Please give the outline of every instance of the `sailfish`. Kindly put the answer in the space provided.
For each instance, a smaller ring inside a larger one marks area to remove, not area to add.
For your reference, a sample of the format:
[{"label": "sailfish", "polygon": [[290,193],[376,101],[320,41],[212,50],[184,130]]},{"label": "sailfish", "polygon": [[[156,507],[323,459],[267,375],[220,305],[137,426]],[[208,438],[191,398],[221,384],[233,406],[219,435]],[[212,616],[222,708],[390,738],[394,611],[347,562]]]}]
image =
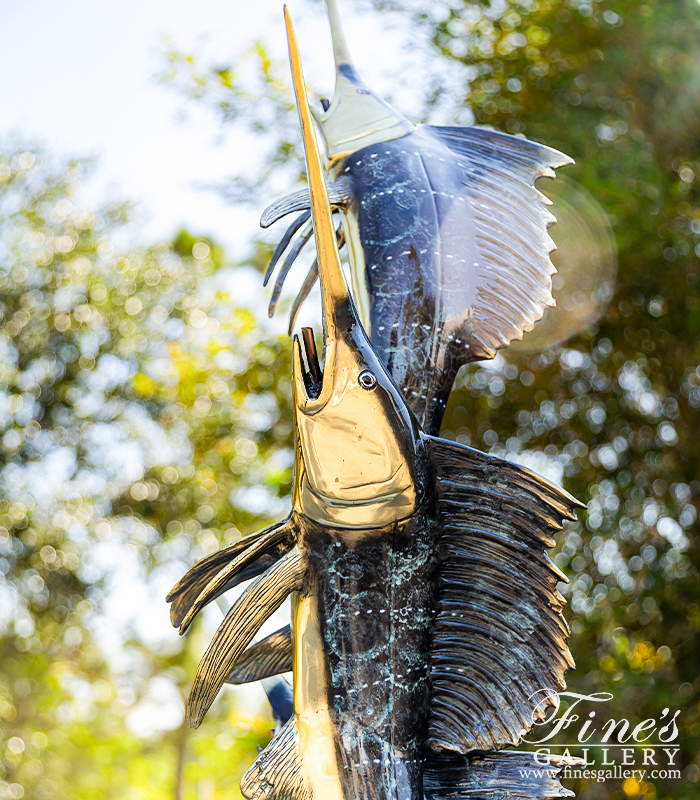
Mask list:
[{"label": "sailfish", "polygon": [[[336,69],[334,97],[314,114],[326,148],[330,202],[341,218],[337,233],[339,245],[346,244],[356,306],[362,323],[376,351],[426,432],[437,435],[456,373],[463,364],[495,357],[497,351],[522,338],[553,304],[551,275],[556,271],[549,257],[555,246],[547,231],[556,219],[546,208],[551,202],[533,186],[540,176],[555,177],[554,168],[574,162],[554,149],[522,138],[483,128],[415,125],[367,86],[355,69],[343,34],[335,0],[326,0]],[[266,285],[285,252],[269,308],[272,316],[289,269],[313,233],[308,190],[302,190],[270,205],[261,216],[263,228],[288,214],[301,211],[279,242],[265,276]],[[298,311],[319,275],[318,264],[314,262],[291,309],[290,334]]]},{"label": "sailfish", "polygon": [[[205,605],[242,580],[258,574],[228,611],[197,668],[187,706],[189,724],[197,727],[223,686],[293,671],[293,715],[243,775],[241,791],[252,800],[436,800],[443,797],[540,798],[569,795],[556,778],[561,765],[530,771],[532,754],[502,751],[544,714],[542,696],[564,688],[563,672],[572,665],[557,581],[566,580],[545,554],[557,532],[580,504],[566,492],[520,466],[425,433],[363,327],[343,275],[330,204],[291,21],[285,7],[289,53],[306,156],[321,291],[323,327],[321,360],[310,328],[294,338],[292,373],[295,449],[292,511],[285,520],[216,552],[195,565],[168,595],[173,623],[183,633]],[[291,626],[250,645],[261,625],[291,594]]]}]

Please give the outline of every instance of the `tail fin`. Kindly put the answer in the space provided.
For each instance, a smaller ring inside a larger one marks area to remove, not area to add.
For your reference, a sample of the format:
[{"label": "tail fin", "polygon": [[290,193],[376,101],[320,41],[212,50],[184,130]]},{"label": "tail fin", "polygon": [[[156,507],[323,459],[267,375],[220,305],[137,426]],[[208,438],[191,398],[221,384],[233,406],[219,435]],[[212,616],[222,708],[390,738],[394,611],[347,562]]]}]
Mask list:
[{"label": "tail fin", "polygon": [[551,702],[550,695],[564,688],[564,672],[575,665],[565,642],[569,632],[562,611],[565,601],[556,590],[557,581],[568,581],[544,552],[555,543],[551,535],[562,528],[562,519],[574,519],[573,510],[583,505],[568,494],[523,467],[448,441],[424,437],[438,478],[439,509],[443,527],[443,559],[439,569],[439,604],[431,656],[432,697],[428,744],[435,750],[448,750],[460,753],[497,749],[516,743]]}]

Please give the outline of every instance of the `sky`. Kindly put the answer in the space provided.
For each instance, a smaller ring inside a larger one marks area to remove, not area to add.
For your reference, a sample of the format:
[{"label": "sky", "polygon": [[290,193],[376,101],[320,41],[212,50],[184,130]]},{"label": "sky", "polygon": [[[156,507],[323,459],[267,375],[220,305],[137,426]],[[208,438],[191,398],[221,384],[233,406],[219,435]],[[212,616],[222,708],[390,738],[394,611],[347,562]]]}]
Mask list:
[{"label": "sky", "polygon": [[175,46],[188,49],[204,41],[222,53],[234,53],[261,37],[271,26],[273,3],[242,3],[236,0],[201,0],[196,4],[179,0],[122,0],[118,3],[96,3],[90,0],[31,0],[23,3],[7,3],[3,12],[4,22],[0,36],[0,86],[0,133],[40,139],[60,153],[79,156],[92,155],[99,157],[94,191],[98,197],[110,193],[137,201],[141,207],[143,236],[152,239],[170,238],[182,224],[199,233],[212,234],[234,251],[241,246],[232,232],[231,212],[215,194],[196,189],[195,182],[216,180],[233,171],[240,154],[235,147],[217,143],[217,125],[213,116],[193,107],[157,80],[165,65],[166,36]]},{"label": "sky", "polygon": [[[236,209],[226,205],[215,193],[197,188],[197,184],[216,182],[234,173],[246,158],[245,150],[233,136],[223,136],[216,117],[157,81],[163,70],[168,39],[176,49],[189,51],[203,47],[213,58],[228,62],[260,39],[275,57],[286,57],[281,1],[200,0],[196,3],[179,0],[122,0],[118,3],[97,3],[92,0],[29,0],[19,3],[3,0],[0,39],[0,141],[12,135],[42,141],[61,154],[99,157],[93,189],[96,199],[110,194],[140,203],[142,234],[148,239],[170,239],[183,224],[196,234],[214,236],[234,259],[244,251],[262,208]],[[368,79],[382,75],[383,63],[392,74],[403,57],[399,33],[386,31],[387,22],[373,14],[352,15],[353,3],[346,2],[345,30]],[[330,94],[333,77],[330,39],[321,3],[295,2],[289,3],[304,54],[307,81]]]}]

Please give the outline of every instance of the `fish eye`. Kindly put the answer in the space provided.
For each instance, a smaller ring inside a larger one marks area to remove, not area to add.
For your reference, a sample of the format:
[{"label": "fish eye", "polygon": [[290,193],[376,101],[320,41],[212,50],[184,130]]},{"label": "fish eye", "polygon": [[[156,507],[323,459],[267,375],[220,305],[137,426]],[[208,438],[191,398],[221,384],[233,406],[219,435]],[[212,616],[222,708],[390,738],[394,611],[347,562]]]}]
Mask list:
[{"label": "fish eye", "polygon": [[360,386],[367,390],[373,389],[377,382],[375,375],[369,370],[365,370],[360,373],[358,380]]}]

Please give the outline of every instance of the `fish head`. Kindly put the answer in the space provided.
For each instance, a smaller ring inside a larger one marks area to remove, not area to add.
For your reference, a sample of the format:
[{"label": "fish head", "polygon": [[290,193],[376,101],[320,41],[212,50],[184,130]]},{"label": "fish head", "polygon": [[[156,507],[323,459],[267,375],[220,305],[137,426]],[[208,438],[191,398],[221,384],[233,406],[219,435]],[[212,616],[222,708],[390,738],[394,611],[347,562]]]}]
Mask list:
[{"label": "fish head", "polygon": [[304,353],[299,338],[295,336],[293,352],[293,386],[296,444],[294,508],[304,515],[325,525],[354,528],[379,528],[411,516],[422,501],[422,442],[419,427],[404,399],[374,351],[360,323],[344,279],[319,152],[304,86],[297,46],[288,13],[285,8],[291,62],[305,148],[320,279],[323,313],[323,368],[319,362],[312,330],[303,330]]},{"label": "fish head", "polygon": [[306,516],[328,525],[355,528],[378,528],[410,516],[420,503],[422,482],[417,472],[420,437],[415,420],[402,397],[374,352],[356,317],[347,327],[329,334],[324,325],[323,370],[318,364],[312,331],[304,330],[304,355],[299,338],[295,336],[293,361],[296,452],[295,508]]},{"label": "fish head", "polygon": [[401,137],[413,131],[415,126],[387,102],[369,88],[359,76],[351,60],[342,30],[335,0],[326,0],[333,44],[336,77],[334,94],[327,109],[322,113],[313,111],[323,137],[331,168],[342,158],[371,144]]}]

